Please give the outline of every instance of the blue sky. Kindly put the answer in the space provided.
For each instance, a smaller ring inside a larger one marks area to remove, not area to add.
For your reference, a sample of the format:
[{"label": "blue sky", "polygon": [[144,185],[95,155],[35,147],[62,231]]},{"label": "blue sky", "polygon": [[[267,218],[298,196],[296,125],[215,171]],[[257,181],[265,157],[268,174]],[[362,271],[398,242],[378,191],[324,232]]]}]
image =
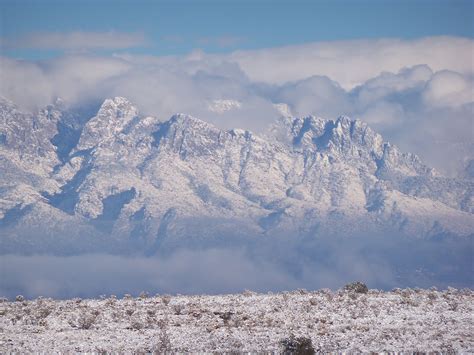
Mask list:
[{"label": "blue sky", "polygon": [[[10,46],[3,45],[2,52],[8,56],[36,59],[59,54],[61,50],[48,48],[31,48],[27,45],[17,48],[12,44],[20,38],[36,33],[97,32],[109,32],[132,33],[143,37],[144,41],[128,48],[126,52],[158,55],[183,54],[199,48],[207,52],[227,52],[238,49],[250,49],[274,47],[311,42],[384,37],[409,39],[427,36],[445,35],[473,37],[473,1],[455,0],[382,0],[284,1],[214,0],[192,1],[188,0],[162,1],[103,1],[1,0],[1,37],[9,41]],[[101,52],[115,50],[109,47]]]}]

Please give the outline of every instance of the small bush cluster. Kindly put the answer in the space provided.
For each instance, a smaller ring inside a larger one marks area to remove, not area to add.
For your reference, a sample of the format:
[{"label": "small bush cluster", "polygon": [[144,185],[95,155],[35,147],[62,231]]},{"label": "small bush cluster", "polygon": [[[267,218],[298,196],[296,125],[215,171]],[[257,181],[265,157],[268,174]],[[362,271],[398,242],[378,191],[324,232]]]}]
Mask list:
[{"label": "small bush cluster", "polygon": [[100,313],[98,310],[92,310],[92,311],[84,309],[77,318],[69,321],[70,325],[76,328],[82,329],[84,330],[91,329]]},{"label": "small bush cluster", "polygon": [[368,288],[364,283],[357,281],[356,282],[350,283],[346,285],[345,285],[343,289],[346,291],[357,293],[367,294],[368,292]]},{"label": "small bush cluster", "polygon": [[168,305],[169,304],[171,300],[171,296],[169,295],[163,295],[161,298],[162,302],[166,305]]},{"label": "small bush cluster", "polygon": [[283,353],[285,354],[306,355],[310,355],[315,354],[315,350],[313,346],[310,338],[300,337],[297,338],[293,336],[289,336],[291,337],[285,339],[280,342],[283,347]]}]

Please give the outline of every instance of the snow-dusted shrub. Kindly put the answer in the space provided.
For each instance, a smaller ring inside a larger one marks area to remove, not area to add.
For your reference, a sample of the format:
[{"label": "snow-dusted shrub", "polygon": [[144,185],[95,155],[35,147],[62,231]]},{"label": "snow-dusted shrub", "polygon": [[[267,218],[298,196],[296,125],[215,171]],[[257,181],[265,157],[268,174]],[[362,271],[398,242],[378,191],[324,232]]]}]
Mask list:
[{"label": "snow-dusted shrub", "polygon": [[8,298],[2,297],[0,297],[0,303],[3,303],[8,302]]},{"label": "snow-dusted shrub", "polygon": [[368,288],[364,283],[357,281],[356,282],[350,283],[344,286],[343,290],[351,292],[360,293],[364,293],[364,294],[368,293]]},{"label": "snow-dusted shrub", "polygon": [[130,329],[139,330],[145,328],[145,325],[139,317],[135,317],[131,320]]},{"label": "snow-dusted shrub", "polygon": [[177,305],[173,305],[173,308],[175,315],[181,315],[184,309],[184,305],[180,304],[175,304]]},{"label": "snow-dusted shrub", "polygon": [[148,316],[150,317],[154,317],[156,314],[156,310],[152,309],[147,309],[147,311],[146,311]]},{"label": "snow-dusted shrub", "polygon": [[244,290],[242,294],[247,297],[249,297],[255,295],[256,295],[256,293],[250,290],[246,290],[248,289]]},{"label": "snow-dusted shrub", "polygon": [[124,294],[123,299],[129,300],[133,298],[130,294]]},{"label": "snow-dusted shrub", "polygon": [[162,302],[166,305],[168,305],[169,304],[171,300],[171,296],[169,295],[163,295],[161,298]]},{"label": "snow-dusted shrub", "polygon": [[134,313],[134,309],[126,309],[125,313],[129,316],[130,316]]},{"label": "snow-dusted shrub", "polygon": [[149,293],[145,291],[142,291],[139,295],[138,297],[141,299],[144,299],[149,298]]},{"label": "snow-dusted shrub", "polygon": [[23,302],[25,299],[25,297],[21,295],[17,295],[15,299],[17,302]]},{"label": "snow-dusted shrub", "polygon": [[83,329],[90,329],[94,323],[95,323],[97,318],[100,313],[98,310],[92,310],[92,311],[85,309],[81,309],[81,312],[77,318],[69,321],[70,325],[76,328]]},{"label": "snow-dusted shrub", "polygon": [[80,329],[90,329],[91,327],[94,323],[97,317],[96,315],[92,314],[83,314],[78,318],[78,322],[77,324]]},{"label": "snow-dusted shrub", "polygon": [[411,294],[407,292],[402,292],[400,293],[401,297],[401,304],[405,304],[413,307],[417,307],[418,306],[417,297],[411,297]]},{"label": "snow-dusted shrub", "polygon": [[315,292],[318,294],[324,294],[322,295],[332,294],[332,293],[331,289],[327,288],[323,288]]},{"label": "snow-dusted shrub", "polygon": [[234,313],[229,311],[225,311],[227,312],[214,312],[214,314],[219,316],[222,320],[223,318],[224,323],[227,323],[231,318]]},{"label": "snow-dusted shrub", "polygon": [[152,353],[155,354],[169,353],[172,349],[172,345],[168,334],[165,328],[163,326],[160,333],[159,338],[153,349]]},{"label": "snow-dusted shrub", "polygon": [[109,306],[113,306],[116,302],[117,300],[115,296],[112,296],[108,298],[105,301],[105,305]]},{"label": "snow-dusted shrub", "polygon": [[53,307],[49,306],[44,306],[40,308],[39,309],[37,312],[37,318],[39,319],[43,319],[47,317],[52,313],[53,309]]},{"label": "snow-dusted shrub", "polygon": [[116,323],[122,320],[121,314],[118,312],[114,311],[111,313],[111,317],[113,321],[114,322]]},{"label": "snow-dusted shrub", "polygon": [[451,311],[456,311],[458,307],[459,303],[455,301],[451,301],[449,302],[448,303],[449,307],[447,308]]},{"label": "snow-dusted shrub", "polygon": [[406,289],[397,289],[400,291],[396,292],[404,297],[411,297],[411,295],[416,295],[416,293],[415,291],[408,288]]},{"label": "snow-dusted shrub", "polygon": [[286,354],[305,355],[316,354],[310,338],[302,337],[295,338],[293,335],[281,341],[281,345],[283,346],[283,353]]}]

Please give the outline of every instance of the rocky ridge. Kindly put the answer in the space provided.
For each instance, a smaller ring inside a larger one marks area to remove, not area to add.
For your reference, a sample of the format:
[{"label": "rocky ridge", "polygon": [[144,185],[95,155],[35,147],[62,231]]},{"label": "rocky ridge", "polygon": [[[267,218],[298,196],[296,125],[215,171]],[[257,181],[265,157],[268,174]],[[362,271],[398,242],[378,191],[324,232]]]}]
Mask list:
[{"label": "rocky ridge", "polygon": [[142,117],[136,107],[125,98],[106,99],[92,118],[68,111],[60,101],[34,114],[24,113],[8,100],[0,101],[0,158],[2,170],[0,196],[0,220],[1,248],[5,253],[19,250],[66,252],[116,248],[123,251],[131,248],[153,252],[166,243],[210,242],[223,235],[231,235],[239,238],[295,233],[306,236],[328,235],[354,232],[363,233],[394,232],[415,238],[452,237],[472,237],[474,230],[473,180],[446,178],[422,163],[416,155],[402,152],[395,146],[385,141],[364,122],[343,116],[332,121],[312,116],[301,118],[282,116],[263,136],[239,129],[225,131],[187,114],[176,114],[166,122],[154,117]]}]

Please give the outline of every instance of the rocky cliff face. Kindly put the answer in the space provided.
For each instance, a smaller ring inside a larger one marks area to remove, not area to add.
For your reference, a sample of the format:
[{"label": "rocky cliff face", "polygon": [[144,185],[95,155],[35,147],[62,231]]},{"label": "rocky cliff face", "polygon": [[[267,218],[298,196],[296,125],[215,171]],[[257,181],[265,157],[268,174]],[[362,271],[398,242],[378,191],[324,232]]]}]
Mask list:
[{"label": "rocky cliff face", "polygon": [[445,178],[423,164],[416,155],[401,152],[362,122],[344,116],[331,121],[316,117],[297,118],[283,117],[261,136],[239,129],[224,131],[191,116],[178,114],[164,122],[154,117],[142,117],[137,108],[124,98],[106,99],[93,118],[72,114],[58,104],[49,107],[36,114],[24,113],[6,100],[0,101],[0,159],[2,171],[0,179],[0,219],[1,251],[6,252],[18,250],[67,252],[104,249],[122,251],[136,249],[152,253],[167,244],[194,243],[203,244],[224,242],[226,235],[241,238],[287,234],[296,234],[315,238],[320,235],[394,232],[414,238],[431,238],[441,235],[453,237],[472,237],[474,230],[473,180]]}]

